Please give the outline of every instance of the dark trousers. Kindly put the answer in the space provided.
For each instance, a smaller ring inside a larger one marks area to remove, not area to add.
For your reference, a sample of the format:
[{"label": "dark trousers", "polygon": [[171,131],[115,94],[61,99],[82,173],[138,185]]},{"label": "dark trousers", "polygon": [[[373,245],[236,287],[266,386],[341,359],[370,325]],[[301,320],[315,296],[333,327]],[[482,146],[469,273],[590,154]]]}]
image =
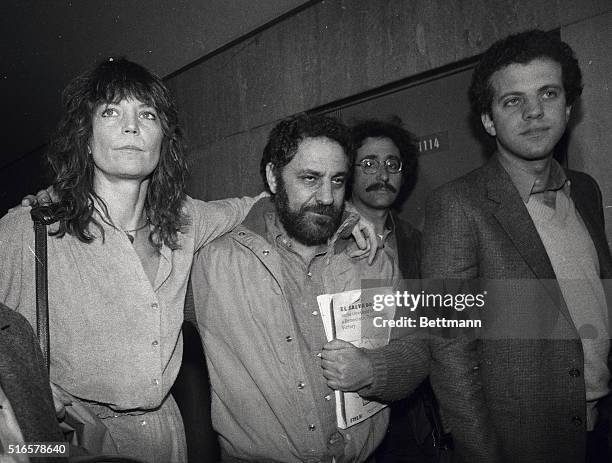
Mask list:
[{"label": "dark trousers", "polygon": [[612,460],[612,454],[610,446],[610,425],[608,421],[601,421],[600,419],[597,423],[593,431],[587,433],[587,452],[586,463],[610,463]]},{"label": "dark trousers", "polygon": [[218,462],[220,453],[217,436],[212,427],[210,396],[210,389],[207,366],[198,331],[190,322],[186,321],[183,325],[183,331],[184,349],[182,365],[174,385],[171,391],[182,415],[185,431],[189,463],[198,463],[203,462],[208,463]]},{"label": "dark trousers", "polygon": [[[437,404],[430,385],[427,379],[411,396],[391,404],[390,422],[385,438],[375,453],[376,463],[435,463],[446,460],[439,452],[444,452],[446,457],[450,457],[450,450],[442,450],[439,435],[442,431],[437,410]],[[431,407],[436,407],[435,413]],[[432,412],[436,414],[432,418]]]}]

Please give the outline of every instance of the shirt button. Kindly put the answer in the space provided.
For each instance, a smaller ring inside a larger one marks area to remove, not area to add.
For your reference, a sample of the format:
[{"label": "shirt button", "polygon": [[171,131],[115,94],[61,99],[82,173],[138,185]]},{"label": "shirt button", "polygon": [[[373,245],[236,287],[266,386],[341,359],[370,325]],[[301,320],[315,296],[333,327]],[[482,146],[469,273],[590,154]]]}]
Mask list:
[{"label": "shirt button", "polygon": [[263,255],[267,256],[268,254],[269,256],[270,251],[268,250],[263,250]]},{"label": "shirt button", "polygon": [[308,427],[309,430],[312,431],[316,430],[316,426],[314,424],[310,424]]},{"label": "shirt button", "polygon": [[580,377],[580,371],[577,369],[572,369],[569,371],[569,375],[572,377]]},{"label": "shirt button", "polygon": [[316,316],[320,313],[316,310],[314,310],[312,313],[313,316]]},{"label": "shirt button", "polygon": [[141,420],[140,424],[142,425],[140,426],[145,426],[146,424],[146,420]]},{"label": "shirt button", "polygon": [[286,335],[286,340],[287,342],[291,342],[293,339],[289,334],[287,337]]},{"label": "shirt button", "polygon": [[152,346],[155,347],[157,347],[159,343],[157,342],[159,341],[155,340],[152,342]]},{"label": "shirt button", "polygon": [[159,380],[155,378],[153,379],[152,380],[152,384],[156,386],[159,385]]},{"label": "shirt button", "polygon": [[312,274],[309,270],[306,275],[310,278],[312,277]]},{"label": "shirt button", "polygon": [[305,383],[301,382],[299,382],[297,386],[298,389],[300,390],[304,389],[305,385]]},{"label": "shirt button", "polygon": [[329,394],[324,397],[324,398],[326,401],[330,401],[331,400],[331,396]]},{"label": "shirt button", "polygon": [[583,422],[581,418],[577,416],[575,416],[572,418],[572,422],[576,427],[581,426]]},{"label": "shirt button", "polygon": [[159,306],[158,303],[155,302],[151,304],[151,307],[154,309],[158,309]]},{"label": "shirt button", "polygon": [[319,354],[318,352],[316,356],[319,358],[323,357],[322,356],[322,355],[319,351]]}]

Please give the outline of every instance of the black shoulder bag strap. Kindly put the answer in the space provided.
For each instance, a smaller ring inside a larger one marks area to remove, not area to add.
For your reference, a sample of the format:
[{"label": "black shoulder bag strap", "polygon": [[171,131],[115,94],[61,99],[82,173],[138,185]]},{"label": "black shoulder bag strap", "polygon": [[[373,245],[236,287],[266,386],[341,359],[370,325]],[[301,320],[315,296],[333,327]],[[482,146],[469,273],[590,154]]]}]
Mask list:
[{"label": "black shoulder bag strap", "polygon": [[57,221],[50,207],[46,206],[37,206],[32,208],[31,213],[34,226],[35,240],[35,267],[36,289],[36,298],[37,334],[47,370],[49,370],[50,364],[49,310],[48,305],[47,251],[47,225],[51,224]]}]

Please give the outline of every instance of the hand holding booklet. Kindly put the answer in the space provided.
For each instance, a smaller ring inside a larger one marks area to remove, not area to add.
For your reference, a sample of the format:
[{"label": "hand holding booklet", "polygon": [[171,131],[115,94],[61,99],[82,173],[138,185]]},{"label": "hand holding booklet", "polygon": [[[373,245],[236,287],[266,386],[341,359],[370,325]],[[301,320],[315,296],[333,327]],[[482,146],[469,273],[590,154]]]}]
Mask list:
[{"label": "hand holding booklet", "polygon": [[[324,327],[327,340],[340,339],[351,343],[358,348],[374,349],[388,344],[391,330],[386,323],[384,327],[374,325],[374,317],[380,317],[385,320],[393,319],[395,312],[395,306],[386,306],[380,310],[374,310],[373,295],[392,294],[392,288],[368,288],[318,296],[317,300]],[[349,392],[335,391],[337,423],[338,428],[345,429],[369,418],[387,406],[381,403],[364,399],[357,392]]]}]

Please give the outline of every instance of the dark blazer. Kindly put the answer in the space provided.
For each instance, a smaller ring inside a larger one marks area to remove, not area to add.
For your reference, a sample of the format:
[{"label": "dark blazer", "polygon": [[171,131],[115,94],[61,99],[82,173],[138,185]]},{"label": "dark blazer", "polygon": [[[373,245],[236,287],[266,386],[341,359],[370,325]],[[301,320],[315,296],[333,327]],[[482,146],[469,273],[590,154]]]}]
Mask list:
[{"label": "dark blazer", "polygon": [[[560,292],[550,260],[528,212],[509,176],[494,156],[489,162],[482,167],[436,190],[428,200],[423,241],[422,277],[430,278],[498,280],[498,291],[486,305],[483,324],[496,327],[479,342],[480,372],[490,415],[506,461],[521,463],[539,462],[575,463],[584,461],[586,432],[585,393],[582,344]],[[610,278],[612,274],[612,260],[605,236],[601,194],[595,181],[586,174],[567,170],[566,174],[571,183],[571,196],[597,250],[602,278]],[[600,407],[605,416],[604,406],[608,400],[603,400]]]},{"label": "dark blazer", "polygon": [[[372,398],[388,402],[400,400],[415,391],[419,392],[423,381],[428,377],[436,395],[445,423],[452,431],[454,444],[453,461],[468,463],[500,463],[498,443],[494,436],[479,375],[476,369],[478,362],[475,344],[463,336],[456,336],[436,330],[404,327],[393,329],[389,345],[371,355],[383,355],[388,366],[386,384],[372,393]],[[400,227],[397,238],[400,269],[404,276],[415,278],[419,273],[416,265],[419,253],[414,247],[418,242],[418,233],[411,227]],[[384,454],[380,461],[428,461],[433,455],[420,452],[405,453],[398,457],[397,453],[409,449],[397,446],[391,454]],[[411,281],[403,289],[410,292],[417,292],[423,289],[421,281]],[[425,314],[425,312],[414,313],[410,310],[398,309],[396,316],[412,317]],[[411,432],[405,429],[398,438],[409,438]],[[424,450],[428,445],[423,445],[419,450]],[[391,428],[392,433],[399,428]]]},{"label": "dark blazer", "polygon": [[403,278],[408,279],[416,279],[420,278],[421,244],[421,233],[409,223],[401,219],[393,212],[393,218],[394,228],[397,248],[400,272]]},{"label": "dark blazer", "polygon": [[[12,407],[26,443],[43,442],[62,442],[64,438],[57,421],[50,388],[48,375],[43,363],[43,358],[33,331],[28,322],[18,313],[0,303],[0,384]],[[37,458],[36,461],[66,461],[62,459],[45,459]]]}]

